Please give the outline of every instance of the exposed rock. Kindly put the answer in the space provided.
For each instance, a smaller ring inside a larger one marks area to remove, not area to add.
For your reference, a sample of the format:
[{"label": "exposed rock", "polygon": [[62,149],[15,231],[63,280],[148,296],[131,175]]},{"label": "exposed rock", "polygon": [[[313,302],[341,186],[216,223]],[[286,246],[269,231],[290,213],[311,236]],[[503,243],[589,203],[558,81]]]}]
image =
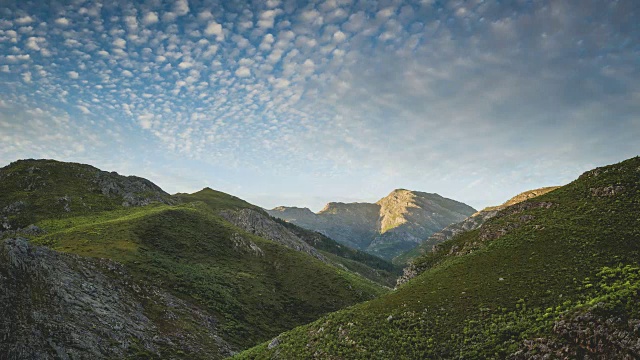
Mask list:
[{"label": "exposed rock", "polygon": [[278,337],[275,337],[268,345],[268,349],[272,349],[277,347],[280,343],[280,341]]},{"label": "exposed rock", "polygon": [[98,170],[95,174],[93,181],[103,195],[111,197],[122,197],[122,206],[144,206],[154,202],[159,202],[167,204],[174,204],[175,200],[171,199],[170,195],[165,192],[159,187],[150,181],[146,179],[134,176],[121,176],[114,172],[107,172]]},{"label": "exposed rock", "polygon": [[624,186],[621,186],[617,185],[615,186],[610,186],[595,188],[590,188],[590,191],[592,196],[601,197],[610,197],[615,196],[621,193],[625,190]]},{"label": "exposed rock", "polygon": [[256,256],[264,256],[264,253],[262,249],[256,245],[253,241],[246,239],[241,235],[237,233],[235,233],[230,237],[234,244],[234,248],[242,252],[249,252]]},{"label": "exposed rock", "polygon": [[[226,210],[219,213],[226,220],[238,227],[246,231],[256,235],[281,244],[297,251],[304,252],[311,255],[324,262],[328,262],[327,259],[314,248],[298,237],[282,225],[278,223],[268,216],[252,209],[243,209],[235,211]],[[251,248],[251,244],[247,244],[245,240],[238,240],[238,242],[244,241],[243,245]],[[254,243],[253,246],[263,252]]]},{"label": "exposed rock", "polygon": [[0,231],[6,230],[10,230],[15,226],[11,223],[10,216],[19,214],[26,209],[27,204],[23,201],[17,201],[7,205],[0,210],[0,227],[1,225]]},{"label": "exposed rock", "polygon": [[[228,345],[217,336],[216,321],[206,313],[180,299],[153,287],[136,283],[119,263],[106,260],[99,260],[59,253],[43,247],[31,247],[24,238],[7,239],[0,246],[0,343],[0,353],[4,359],[90,359],[123,358],[134,353],[143,353],[158,356],[165,349],[179,350],[185,353],[197,354],[204,350],[202,336],[212,342],[206,350],[211,351],[211,345],[219,352],[219,358],[230,355],[231,351]],[[175,316],[166,318],[161,325],[151,317],[157,308],[171,308]],[[176,321],[189,321],[199,328],[200,337],[181,330]]]},{"label": "exposed rock", "polygon": [[541,338],[525,341],[520,350],[509,357],[513,360],[536,359],[628,359],[640,359],[640,320],[634,319],[624,319],[620,317],[605,317],[597,315],[600,304],[590,310],[583,313],[578,313],[555,322],[553,328],[554,338]]}]

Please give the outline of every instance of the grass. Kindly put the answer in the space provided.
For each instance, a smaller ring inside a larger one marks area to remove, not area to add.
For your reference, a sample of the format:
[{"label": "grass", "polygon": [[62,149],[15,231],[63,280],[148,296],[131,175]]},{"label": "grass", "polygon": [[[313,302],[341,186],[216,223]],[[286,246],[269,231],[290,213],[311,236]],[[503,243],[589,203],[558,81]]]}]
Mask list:
[{"label": "grass", "polygon": [[[158,205],[119,211],[116,217],[112,212],[71,220],[48,220],[38,224],[49,232],[31,241],[35,243],[49,246],[57,250],[85,256],[108,258],[124,263],[137,279],[169,290],[177,296],[200,305],[218,318],[226,339],[240,349],[272,337],[282,331],[312,320],[324,313],[374,297],[386,292],[381,286],[363,278],[327,265],[306,255],[289,249],[244,232],[211,213],[208,204],[196,202],[176,206]],[[263,255],[257,255],[232,241],[234,233],[254,243],[263,251]]]},{"label": "grass", "polygon": [[[237,355],[238,359],[291,358],[415,359],[423,358],[504,358],[522,348],[525,340],[546,337],[552,338],[554,322],[598,307],[605,318],[609,316],[638,319],[638,264],[640,250],[640,158],[635,158],[584,175],[569,185],[524,203],[551,202],[550,208],[533,207],[519,211],[509,208],[477,230],[465,233],[443,244],[437,252],[425,255],[417,260],[424,272],[394,292],[381,297],[328,315],[315,322],[279,335],[280,345],[269,350],[266,343]],[[594,189],[619,186],[623,188],[614,196],[593,196]],[[481,235],[497,234],[504,228],[507,234],[497,237]]]}]

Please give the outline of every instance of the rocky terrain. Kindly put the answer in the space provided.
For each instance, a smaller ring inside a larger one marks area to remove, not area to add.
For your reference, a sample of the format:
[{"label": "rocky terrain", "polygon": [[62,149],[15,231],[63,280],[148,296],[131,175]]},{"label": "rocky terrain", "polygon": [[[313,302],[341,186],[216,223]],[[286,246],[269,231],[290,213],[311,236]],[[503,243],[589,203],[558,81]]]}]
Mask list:
[{"label": "rocky terrain", "polygon": [[451,224],[464,219],[475,212],[474,209],[462,203],[434,194],[398,189],[374,204],[368,203],[329,203],[317,215],[305,208],[277,207],[267,212],[271,215],[300,226],[318,231],[331,238],[342,243],[388,259],[412,248],[423,239]]},{"label": "rocky terrain", "polygon": [[273,220],[271,217],[253,209],[243,209],[234,211],[221,211],[219,214],[226,220],[238,227],[248,232],[283,245],[294,250],[304,252],[324,262],[329,262],[318,250],[305,242],[282,225]]},{"label": "rocky terrain", "polygon": [[89,165],[73,163],[63,163],[53,160],[19,160],[0,170],[0,181],[3,191],[0,195],[0,231],[15,230],[26,227],[53,214],[69,216],[133,206],[144,206],[155,202],[174,205],[177,201],[149,180],[133,176],[121,176],[115,172],[106,172]]},{"label": "rocky terrain", "polygon": [[56,252],[46,248],[31,246],[25,238],[11,238],[0,243],[0,340],[0,352],[4,359],[64,359],[125,358],[131,356],[172,357],[178,354],[187,355],[191,358],[222,358],[232,354],[231,348],[219,335],[217,320],[201,309],[172,295],[162,289],[134,280],[122,264],[104,259],[94,259]]}]

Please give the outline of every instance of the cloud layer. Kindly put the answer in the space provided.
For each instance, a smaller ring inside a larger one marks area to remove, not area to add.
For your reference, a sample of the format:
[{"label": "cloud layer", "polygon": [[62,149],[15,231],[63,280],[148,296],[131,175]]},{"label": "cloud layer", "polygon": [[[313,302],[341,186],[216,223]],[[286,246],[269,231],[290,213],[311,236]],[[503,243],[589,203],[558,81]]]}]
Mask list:
[{"label": "cloud layer", "polygon": [[[269,207],[282,199],[318,208],[320,197],[374,200],[397,186],[442,193],[477,206],[492,205],[528,187],[563,183],[590,167],[637,155],[636,139],[640,133],[640,4],[636,1],[467,1],[360,1],[356,0],[235,2],[223,1],[103,1],[47,2],[13,0],[0,13],[0,132],[4,145],[0,157],[5,163],[20,157],[81,157],[107,164],[139,148],[152,163],[175,159],[234,173],[228,178],[214,177],[234,190]],[[167,185],[178,190],[176,183],[167,178]]]}]

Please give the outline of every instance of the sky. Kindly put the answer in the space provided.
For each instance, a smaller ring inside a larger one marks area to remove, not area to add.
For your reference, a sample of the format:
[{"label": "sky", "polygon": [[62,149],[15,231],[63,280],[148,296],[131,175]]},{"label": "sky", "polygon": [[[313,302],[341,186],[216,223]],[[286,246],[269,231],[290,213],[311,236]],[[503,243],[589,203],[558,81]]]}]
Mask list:
[{"label": "sky", "polygon": [[105,170],[148,178],[169,192],[193,192],[207,186],[235,195],[266,208],[283,205],[308,207],[317,212],[328,201],[376,201],[397,188],[439,193],[478,208],[498,204],[523,191],[544,186],[566,184],[593,167],[614,163],[640,154],[640,0],[540,0],[398,1],[392,0],[246,1],[186,0],[106,1],[98,0],[50,1],[0,0],[0,167],[21,158],[47,158],[91,164]]}]

